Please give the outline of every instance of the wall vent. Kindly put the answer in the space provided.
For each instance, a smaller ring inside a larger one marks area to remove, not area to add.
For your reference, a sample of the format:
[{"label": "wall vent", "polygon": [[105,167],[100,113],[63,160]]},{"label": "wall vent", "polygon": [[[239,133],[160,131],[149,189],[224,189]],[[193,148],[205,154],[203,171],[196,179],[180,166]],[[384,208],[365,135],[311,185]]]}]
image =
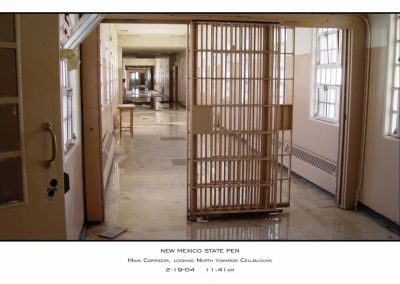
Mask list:
[{"label": "wall vent", "polygon": [[[295,145],[292,145],[292,156],[297,158],[302,161],[309,164],[334,177],[336,177],[337,173],[337,165],[325,159],[318,156],[299,147]],[[279,142],[277,142],[279,148],[282,149],[283,147],[283,151],[288,154],[290,153],[290,145],[286,143],[283,144],[280,140]]]}]

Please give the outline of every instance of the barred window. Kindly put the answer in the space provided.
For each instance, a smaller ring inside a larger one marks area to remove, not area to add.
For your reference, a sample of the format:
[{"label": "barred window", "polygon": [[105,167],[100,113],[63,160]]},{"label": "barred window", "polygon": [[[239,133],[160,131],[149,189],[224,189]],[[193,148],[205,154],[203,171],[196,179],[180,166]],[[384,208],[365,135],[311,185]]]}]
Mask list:
[{"label": "barred window", "polygon": [[316,35],[316,53],[315,76],[314,94],[313,117],[316,119],[322,120],[333,123],[338,123],[339,117],[340,94],[341,90],[342,78],[341,53],[342,44],[341,43],[341,31],[334,28],[318,28]]},{"label": "barred window", "polygon": [[76,137],[74,133],[73,121],[74,117],[73,118],[74,113],[73,106],[73,91],[70,87],[69,83],[68,68],[68,64],[66,60],[61,60],[60,65],[61,85],[63,112],[63,138],[64,150],[65,152],[69,150],[75,141]]},{"label": "barred window", "polygon": [[395,33],[394,42],[393,62],[393,85],[391,89],[390,112],[390,123],[389,134],[394,137],[400,138],[400,121],[399,123],[400,117],[400,102],[399,98],[400,80],[400,13],[395,16],[395,30],[394,28]]}]

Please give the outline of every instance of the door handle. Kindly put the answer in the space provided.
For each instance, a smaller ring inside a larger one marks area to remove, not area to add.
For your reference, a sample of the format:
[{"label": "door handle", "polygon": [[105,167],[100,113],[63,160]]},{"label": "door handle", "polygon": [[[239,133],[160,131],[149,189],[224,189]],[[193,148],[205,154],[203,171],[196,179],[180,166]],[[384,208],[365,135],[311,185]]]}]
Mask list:
[{"label": "door handle", "polygon": [[46,166],[50,169],[55,160],[57,155],[57,143],[56,136],[54,131],[53,124],[49,121],[48,121],[44,123],[44,129],[47,131],[49,131],[51,137],[52,143],[52,154],[51,159],[46,161]]}]

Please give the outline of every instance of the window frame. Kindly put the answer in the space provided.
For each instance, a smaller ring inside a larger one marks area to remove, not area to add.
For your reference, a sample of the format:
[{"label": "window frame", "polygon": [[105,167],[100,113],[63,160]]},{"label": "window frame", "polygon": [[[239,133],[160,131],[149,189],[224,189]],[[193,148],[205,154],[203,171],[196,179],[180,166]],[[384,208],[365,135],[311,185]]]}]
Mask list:
[{"label": "window frame", "polygon": [[69,78],[68,61],[65,59],[60,60],[60,66],[61,88],[61,92],[63,105],[62,112],[63,139],[64,153],[65,155],[69,151],[76,142],[77,137],[74,131],[74,107],[73,98],[74,94],[73,90],[70,86]]},{"label": "window frame", "polygon": [[[388,80],[389,88],[388,97],[389,95],[388,114],[388,126],[387,135],[396,139],[400,139],[400,86],[395,86],[396,76],[396,69],[398,73],[397,76],[400,76],[400,14],[394,14],[393,25],[393,37],[389,37],[389,49],[392,49],[392,53],[389,57],[390,62],[389,65],[389,75],[392,80]],[[395,94],[397,90],[397,109],[395,109],[394,101]],[[395,120],[393,120],[393,116],[397,116]],[[395,127],[392,123],[396,123]]]},{"label": "window frame", "polygon": [[[334,28],[318,28],[314,30],[314,34],[313,38],[314,44],[313,55],[314,59],[313,70],[312,98],[311,111],[311,115],[312,119],[338,125],[339,123],[340,107],[340,103],[342,87],[342,78],[343,74],[342,61],[342,47],[343,47],[341,38],[342,30]],[[335,96],[334,103],[330,103],[328,99],[320,100],[320,91],[322,88],[325,93],[325,98],[329,98],[329,90],[335,90]],[[336,35],[337,42],[335,48],[329,48],[329,35]],[[336,60],[329,63],[330,51],[336,52]],[[325,37],[327,42],[325,49],[321,49],[320,44],[321,38],[323,41]],[[333,104],[333,117],[328,115],[328,107]],[[325,53],[327,62],[321,62],[322,53]],[[329,79],[335,82],[327,82],[328,73],[331,75]],[[321,77],[324,73],[324,83]]]}]

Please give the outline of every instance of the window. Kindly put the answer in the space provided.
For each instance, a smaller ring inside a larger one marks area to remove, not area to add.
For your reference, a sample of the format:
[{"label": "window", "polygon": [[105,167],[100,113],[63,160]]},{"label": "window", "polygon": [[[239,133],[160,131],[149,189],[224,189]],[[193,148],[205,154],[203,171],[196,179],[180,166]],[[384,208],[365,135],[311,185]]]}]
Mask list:
[{"label": "window", "polygon": [[392,59],[393,61],[393,85],[390,93],[391,97],[390,102],[390,125],[389,127],[390,135],[395,137],[400,138],[400,104],[399,96],[400,96],[400,62],[400,14],[395,15],[394,42],[394,50]]},{"label": "window", "polygon": [[316,35],[316,54],[314,96],[313,111],[312,115],[316,119],[322,120],[333,123],[338,123],[339,117],[339,113],[340,97],[342,76],[341,57],[341,31],[334,28],[318,28]]},{"label": "window", "polygon": [[104,69],[105,75],[105,98],[105,105],[108,105],[110,102],[110,93],[111,89],[110,84],[111,86],[110,73],[111,69],[110,64],[110,54],[109,56],[110,51],[108,46],[108,42],[106,42],[105,62],[105,71]]},{"label": "window", "polygon": [[74,133],[73,120],[73,91],[70,87],[69,82],[69,77],[68,64],[66,60],[62,60],[60,63],[61,87],[63,106],[63,136],[64,152],[68,151],[75,142],[76,136]]},{"label": "window", "polygon": [[279,70],[279,77],[278,75],[279,83],[279,96],[278,100],[279,100],[278,104],[282,104],[284,103],[285,85],[285,61],[286,43],[286,38],[287,36],[286,31],[288,31],[284,28],[282,28],[276,32],[280,33],[280,35],[276,37],[276,41],[275,43],[277,51],[278,52],[277,57],[279,57],[278,61],[280,61],[277,63]]},{"label": "window", "polygon": [[139,77],[138,72],[130,72],[130,80],[134,81],[138,79]]}]

